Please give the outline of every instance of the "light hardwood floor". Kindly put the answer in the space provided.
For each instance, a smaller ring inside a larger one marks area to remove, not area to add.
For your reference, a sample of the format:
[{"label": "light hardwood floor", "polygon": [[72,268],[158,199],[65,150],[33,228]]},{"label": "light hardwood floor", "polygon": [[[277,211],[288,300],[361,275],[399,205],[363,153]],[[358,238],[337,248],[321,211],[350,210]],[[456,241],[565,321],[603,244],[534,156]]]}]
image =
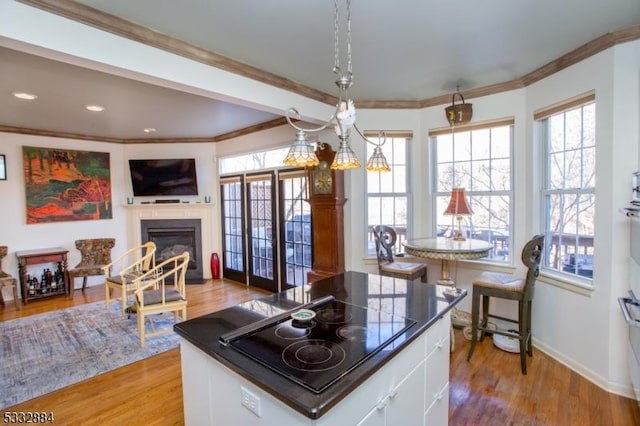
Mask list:
[{"label": "light hardwood floor", "polygon": [[[640,409],[635,401],[608,393],[535,349],[528,366],[528,376],[520,375],[519,356],[496,349],[489,338],[478,344],[471,363],[465,360],[469,345],[460,332],[456,330],[456,347],[451,356],[450,393],[450,425],[595,425],[640,425]],[[9,408],[3,411],[25,411],[54,412],[55,424],[68,425],[183,425],[182,389],[179,350],[175,349],[109,372]],[[230,281],[211,280],[204,284],[187,286],[190,319],[268,294],[259,289],[245,287]],[[76,291],[72,301],[62,297],[33,301],[17,312],[12,302],[0,310],[0,321],[26,316],[104,299],[103,286],[89,288],[85,293]]]}]

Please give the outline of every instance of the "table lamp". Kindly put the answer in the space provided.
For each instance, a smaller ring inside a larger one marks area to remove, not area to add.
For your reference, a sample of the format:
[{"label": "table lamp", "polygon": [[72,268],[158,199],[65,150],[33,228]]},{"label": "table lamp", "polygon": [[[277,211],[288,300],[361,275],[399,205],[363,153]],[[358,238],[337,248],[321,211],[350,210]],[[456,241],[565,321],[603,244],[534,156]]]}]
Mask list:
[{"label": "table lamp", "polygon": [[461,187],[452,188],[451,198],[447,208],[443,214],[446,215],[455,215],[458,222],[458,231],[452,238],[457,241],[464,241],[466,240],[461,231],[461,222],[464,216],[470,216],[473,212],[466,199],[465,188]]}]

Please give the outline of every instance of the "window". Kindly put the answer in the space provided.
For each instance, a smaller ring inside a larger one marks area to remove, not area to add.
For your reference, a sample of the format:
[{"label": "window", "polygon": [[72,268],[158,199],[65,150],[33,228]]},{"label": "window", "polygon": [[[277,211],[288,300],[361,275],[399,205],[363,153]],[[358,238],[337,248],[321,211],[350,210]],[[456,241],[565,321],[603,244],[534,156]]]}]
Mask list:
[{"label": "window", "polygon": [[463,219],[463,237],[488,241],[495,246],[488,258],[498,261],[508,261],[512,256],[511,240],[513,187],[511,167],[512,162],[511,157],[513,141],[513,120],[496,122],[456,129],[437,130],[430,132],[431,139],[434,177],[433,182],[435,230],[436,236],[449,236],[458,226],[455,217],[443,215],[448,205],[452,188],[457,187],[465,188],[473,214]]},{"label": "window", "polygon": [[543,263],[543,268],[592,280],[593,272],[594,243],[595,169],[595,95],[589,95],[552,109],[535,114],[534,118],[539,124],[544,168],[542,190],[542,215],[547,247]]},{"label": "window", "polygon": [[[367,204],[367,255],[375,255],[375,240],[371,230],[374,225],[386,225],[394,227],[398,238],[396,244],[396,254],[405,251],[402,243],[406,239],[409,214],[408,202],[409,198],[408,185],[408,146],[412,134],[395,132],[387,134],[382,150],[391,168],[391,172],[366,172]],[[374,146],[367,143],[367,159],[372,155]],[[369,139],[378,143],[382,142],[377,133],[375,137],[367,135]]]},{"label": "window", "polygon": [[248,154],[243,154],[236,156],[232,156],[220,158],[219,163],[219,174],[222,175],[232,173],[241,173],[283,167],[282,161],[288,153],[290,147],[285,147],[259,152],[255,152]]}]

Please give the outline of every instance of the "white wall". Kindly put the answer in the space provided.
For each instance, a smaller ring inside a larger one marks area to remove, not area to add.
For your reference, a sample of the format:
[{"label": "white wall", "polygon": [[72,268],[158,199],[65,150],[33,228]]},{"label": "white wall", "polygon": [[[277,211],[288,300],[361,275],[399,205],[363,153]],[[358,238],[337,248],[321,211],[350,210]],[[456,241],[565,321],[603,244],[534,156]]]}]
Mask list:
[{"label": "white wall", "polygon": [[[1,237],[0,244],[8,246],[9,253],[3,262],[3,270],[18,278],[18,267],[15,251],[54,247],[62,247],[69,250],[68,259],[69,267],[75,266],[80,260],[80,254],[75,247],[75,239],[116,237],[116,245],[113,252],[126,250],[126,216],[120,206],[125,200],[127,191],[123,189],[124,164],[122,147],[116,144],[84,141],[45,137],[35,137],[24,135],[0,133],[0,153],[6,155],[7,181],[0,181],[0,199],[5,200],[0,205],[0,233]],[[22,162],[22,146],[28,146],[106,152],[110,153],[111,176],[113,204],[113,219],[35,224],[26,224],[26,201]],[[88,283],[95,281],[91,276]],[[81,280],[77,280],[77,284],[81,286]]]},{"label": "white wall", "polygon": [[[209,236],[213,241],[212,251],[220,253],[219,222],[219,209],[217,189],[217,168],[214,160],[215,146],[211,144],[148,144],[126,145],[4,133],[0,133],[0,153],[6,155],[7,169],[7,181],[0,181],[0,198],[7,201],[0,205],[0,216],[2,220],[0,227],[2,237],[0,244],[8,246],[10,252],[3,262],[3,270],[18,277],[16,251],[53,247],[62,247],[69,250],[68,259],[69,267],[75,266],[80,260],[80,254],[75,247],[75,239],[116,237],[116,244],[111,253],[114,257],[131,247],[132,242],[127,234],[127,217],[126,198],[132,194],[128,164],[128,158],[195,158],[196,162],[199,196],[179,198],[191,202],[202,202],[204,195],[211,194],[214,205],[211,211],[215,235]],[[29,146],[103,152],[110,153],[112,196],[112,219],[34,224],[26,224],[26,207],[25,188],[22,164],[22,146]],[[207,264],[210,253],[203,253],[205,279],[210,277],[210,271]],[[104,282],[98,277],[89,277],[88,284],[95,285]],[[153,199],[153,197],[136,197],[136,203],[146,199]],[[75,283],[77,288],[82,284],[78,278]],[[7,300],[11,296],[6,294]]]}]

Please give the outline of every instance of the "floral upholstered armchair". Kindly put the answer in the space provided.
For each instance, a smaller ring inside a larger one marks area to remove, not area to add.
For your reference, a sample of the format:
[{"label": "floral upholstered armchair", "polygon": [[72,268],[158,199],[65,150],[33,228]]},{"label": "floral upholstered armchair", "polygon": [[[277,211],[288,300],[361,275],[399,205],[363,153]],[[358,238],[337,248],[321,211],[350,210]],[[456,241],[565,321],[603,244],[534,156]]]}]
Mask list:
[{"label": "floral upholstered armchair", "polygon": [[97,239],[84,239],[75,241],[75,246],[81,253],[81,260],[73,269],[69,270],[69,277],[71,285],[71,295],[73,294],[75,277],[83,277],[82,291],[86,290],[87,276],[94,276],[103,275],[103,267],[111,262],[111,250],[115,245],[115,238],[99,238]]}]

